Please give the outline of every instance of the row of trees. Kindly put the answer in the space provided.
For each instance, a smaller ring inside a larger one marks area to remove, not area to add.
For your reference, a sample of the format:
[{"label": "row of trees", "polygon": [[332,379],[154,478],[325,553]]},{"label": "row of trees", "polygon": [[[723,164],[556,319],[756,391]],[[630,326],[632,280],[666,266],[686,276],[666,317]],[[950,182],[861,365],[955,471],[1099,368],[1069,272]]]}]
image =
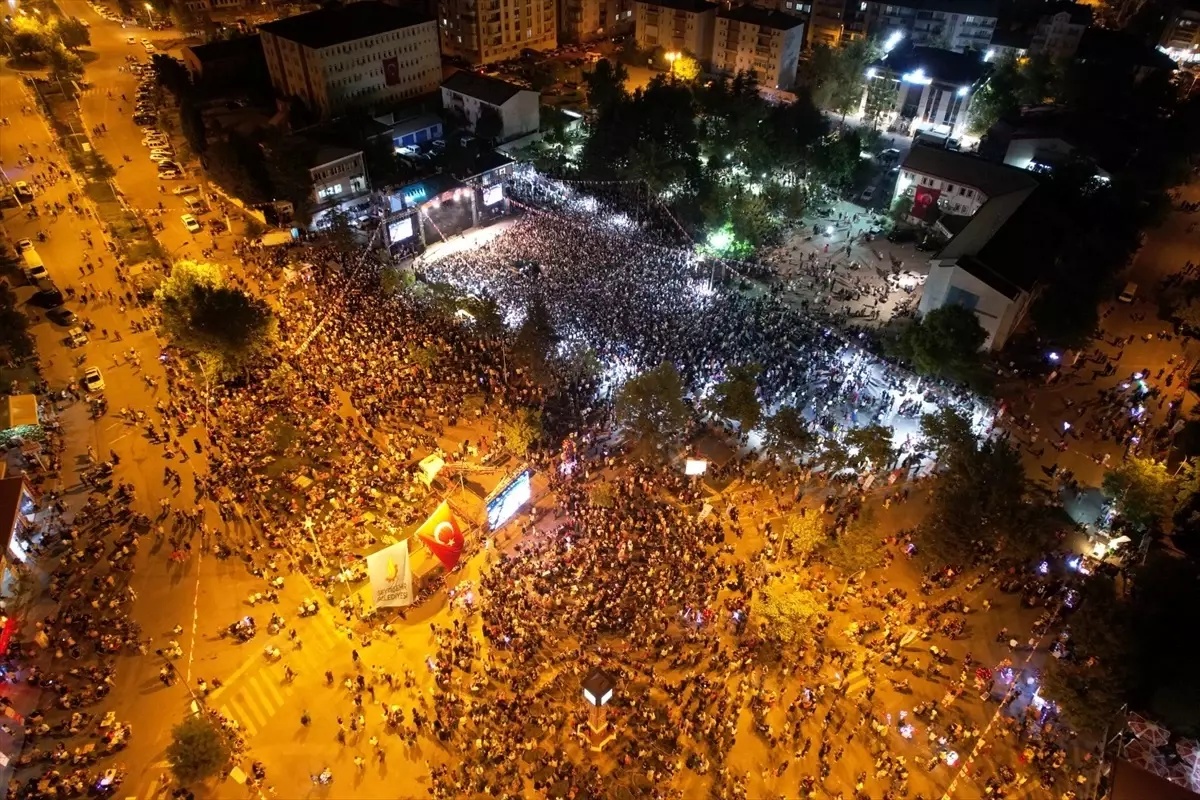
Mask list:
[{"label": "row of trees", "polygon": [[63,76],[82,75],[83,63],[78,53],[80,48],[90,45],[90,31],[78,19],[71,17],[60,17],[52,19],[43,19],[41,15],[21,13],[0,23],[0,39],[13,57],[24,60],[32,60],[47,64],[53,72]]},{"label": "row of trees", "polygon": [[690,227],[728,231],[736,253],[773,241],[785,223],[799,218],[815,195],[813,185],[844,186],[853,181],[861,167],[859,156],[864,144],[856,133],[830,134],[827,124],[807,94],[788,105],[771,105],[761,98],[756,77],[750,73],[704,83],[686,79],[676,58],[674,72],[656,77],[643,89],[627,92],[625,66],[602,59],[583,77],[593,121],[582,134],[569,135],[560,130],[551,133],[536,155],[543,171],[584,179],[644,181],[652,196],[668,203],[674,216]]}]

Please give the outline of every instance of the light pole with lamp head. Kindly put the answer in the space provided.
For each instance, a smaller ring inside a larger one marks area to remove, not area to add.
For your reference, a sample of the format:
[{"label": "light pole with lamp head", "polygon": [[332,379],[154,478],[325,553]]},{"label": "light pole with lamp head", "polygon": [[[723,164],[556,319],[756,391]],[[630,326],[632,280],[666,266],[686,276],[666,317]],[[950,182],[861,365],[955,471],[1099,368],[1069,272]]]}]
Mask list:
[{"label": "light pole with lamp head", "polygon": [[675,75],[674,70],[676,60],[681,56],[680,52],[676,51],[670,51],[665,53],[665,57],[669,64],[669,74],[673,81]]}]

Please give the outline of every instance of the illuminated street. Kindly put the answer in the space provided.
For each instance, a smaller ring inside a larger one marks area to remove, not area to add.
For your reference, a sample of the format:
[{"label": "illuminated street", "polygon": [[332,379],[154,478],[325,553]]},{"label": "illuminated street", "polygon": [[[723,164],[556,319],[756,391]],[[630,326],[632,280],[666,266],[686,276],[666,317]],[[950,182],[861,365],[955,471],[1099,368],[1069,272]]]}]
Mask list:
[{"label": "illuminated street", "polygon": [[[341,92],[345,64],[306,107],[282,90],[273,48],[294,40],[334,61],[347,40],[427,51],[383,56],[376,89],[411,102],[446,33],[373,2],[267,22],[249,59],[231,19],[195,21],[231,36],[204,60],[178,30],[114,21],[83,0],[59,0],[62,15],[87,21],[87,48],[69,47],[71,24],[43,42],[50,67],[15,57],[37,8],[4,21],[10,58],[0,70],[4,325],[4,508],[13,512],[4,578],[5,707],[0,750],[10,800],[90,796],[145,800],[176,798],[758,798],[1096,800],[1111,792],[1113,763],[1131,763],[1179,786],[1200,784],[1186,701],[1176,658],[1150,658],[1194,602],[1197,465],[1192,463],[1196,350],[1189,333],[1200,186],[1193,168],[1156,227],[1131,221],[1109,240],[1087,224],[1117,226],[1128,200],[1087,171],[1080,183],[1000,164],[977,170],[976,156],[883,132],[903,114],[861,89],[838,109],[818,81],[789,106],[705,75],[667,79],[641,66],[585,84],[589,107],[573,132],[514,129],[535,92],[464,71],[495,104],[468,121],[452,99],[442,112],[356,118],[349,134],[330,123],[367,89]],[[1097,268],[1098,327],[1062,299],[1062,274],[1023,274],[1028,244],[1006,245],[1042,207],[1076,239],[1036,263],[1060,269],[1132,240],[1128,269]],[[942,118],[958,130],[979,84],[948,91]],[[66,74],[58,47],[87,55],[67,83],[31,77]],[[1049,330],[1046,295],[1083,331]],[[510,62],[572,61],[579,51],[544,56],[515,47]],[[896,81],[922,93],[934,82],[909,71]]]}]

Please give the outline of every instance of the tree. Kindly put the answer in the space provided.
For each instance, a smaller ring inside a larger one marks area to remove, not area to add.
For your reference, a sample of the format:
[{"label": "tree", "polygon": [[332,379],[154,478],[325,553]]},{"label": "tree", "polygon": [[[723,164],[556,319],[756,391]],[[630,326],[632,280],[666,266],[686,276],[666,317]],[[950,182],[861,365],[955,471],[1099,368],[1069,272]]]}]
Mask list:
[{"label": "tree", "polygon": [[32,16],[22,15],[12,18],[7,26],[11,32],[7,38],[8,43],[15,57],[27,57],[37,54],[46,52],[50,49],[52,40],[50,34],[40,20]]},{"label": "tree", "polygon": [[380,290],[386,297],[410,291],[415,283],[415,275],[411,271],[402,269],[395,265],[387,265],[380,272]]},{"label": "tree", "polygon": [[979,136],[985,133],[999,120],[1017,110],[1020,103],[1018,96],[1021,88],[1021,79],[1018,65],[1015,56],[1005,56],[993,63],[992,71],[985,83],[971,98],[968,116],[968,131]]},{"label": "tree", "polygon": [[243,217],[242,226],[243,236],[247,239],[253,240],[263,235],[266,231],[265,225],[252,215],[247,214]]},{"label": "tree", "polygon": [[519,456],[526,456],[542,438],[544,434],[541,411],[533,408],[522,408],[505,418],[500,425],[500,432],[505,442],[506,446]]},{"label": "tree", "polygon": [[814,47],[807,71],[810,84],[814,87],[814,99],[820,105],[844,117],[857,109],[863,100],[868,66],[879,57],[880,50],[874,42],[864,39],[857,39],[837,48],[820,45]]},{"label": "tree", "polygon": [[848,578],[874,566],[878,565],[881,559],[881,538],[878,534],[874,509],[868,506],[861,510],[857,519],[851,522],[832,542],[826,551],[826,558],[830,565],[839,570]]},{"label": "tree", "polygon": [[226,380],[246,371],[273,349],[277,338],[277,323],[267,303],[250,296],[239,288],[225,285],[217,266],[187,261],[176,262],[169,278],[160,286],[157,295],[164,328],[174,344],[201,357],[217,379]]},{"label": "tree", "polygon": [[895,450],[892,444],[893,432],[891,428],[873,423],[865,427],[852,429],[845,434],[844,441],[846,445],[852,452],[851,459],[856,469],[868,464],[876,471],[888,468],[895,456]]},{"label": "tree", "polygon": [[751,606],[751,619],[759,635],[765,640],[788,647],[795,647],[809,640],[819,621],[825,605],[821,596],[813,592],[797,588],[793,576],[773,578],[760,588]]},{"label": "tree", "polygon": [[885,75],[880,75],[867,81],[863,120],[874,130],[879,130],[882,124],[894,109],[899,93],[899,82]]},{"label": "tree", "polygon": [[974,311],[958,305],[947,305],[930,311],[904,331],[899,343],[900,355],[911,363],[919,374],[963,383],[973,388],[983,387],[987,377],[982,373],[979,351],[988,335],[980,324]]},{"label": "tree", "polygon": [[682,434],[688,418],[688,409],[683,400],[683,387],[681,378],[673,365],[664,361],[657,367],[626,382],[616,394],[614,410],[618,424],[627,430],[632,440],[645,442],[648,446],[660,448],[668,446]]},{"label": "tree", "polygon": [[475,135],[490,146],[500,140],[503,134],[504,123],[499,111],[491,106],[482,106],[474,127]]},{"label": "tree", "polygon": [[629,99],[625,87],[628,77],[628,71],[624,65],[618,62],[614,63],[606,59],[601,59],[595,63],[592,71],[583,71],[583,82],[585,86],[588,105],[595,110],[610,109],[616,104]]},{"label": "tree", "polygon": [[977,439],[972,430],[970,420],[950,407],[943,407],[934,413],[923,415],[920,424],[923,446],[931,450],[939,460],[968,457],[977,448]]},{"label": "tree", "polygon": [[203,781],[224,769],[230,762],[231,750],[221,730],[208,715],[195,715],[189,717],[173,729],[171,742],[166,749],[166,758],[177,781],[184,785]]},{"label": "tree", "polygon": [[272,193],[273,199],[288,201],[293,205],[293,217],[299,224],[307,226],[311,220],[313,208],[313,191],[312,178],[309,168],[311,154],[305,146],[299,144],[293,139],[286,139],[278,132],[273,132],[263,143],[263,163]]},{"label": "tree", "polygon": [[156,53],[151,58],[151,62],[157,84],[178,97],[190,89],[191,83],[190,74],[184,65],[176,59],[164,53]]},{"label": "tree", "polygon": [[914,198],[905,194],[896,199],[891,208],[889,213],[895,223],[904,223],[912,212]]},{"label": "tree", "polygon": [[34,342],[28,331],[28,320],[22,311],[18,308],[15,294],[7,282],[0,281],[0,348],[6,349],[12,357],[20,359],[33,355],[35,348]]},{"label": "tree", "polygon": [[207,150],[207,134],[202,112],[194,97],[193,92],[189,90],[180,95],[179,109],[180,113],[180,130],[193,152],[199,156]]},{"label": "tree", "polygon": [[49,64],[51,72],[63,77],[82,75],[84,68],[82,60],[79,55],[68,49],[58,42],[54,42],[47,53]]},{"label": "tree", "polygon": [[742,434],[747,434],[757,426],[761,418],[761,404],[757,395],[757,376],[762,371],[758,363],[729,369],[726,378],[715,386],[708,402],[709,409],[717,416],[737,423]]},{"label": "tree", "polygon": [[82,47],[90,45],[90,31],[79,19],[72,17],[64,17],[58,19],[54,26],[55,33],[64,46],[72,50],[77,50]]},{"label": "tree", "polygon": [[786,520],[783,533],[783,542],[787,548],[804,557],[828,541],[828,536],[822,515],[815,513],[793,514]]},{"label": "tree", "polygon": [[1043,672],[1043,696],[1058,703],[1065,717],[1080,731],[1093,735],[1102,734],[1111,725],[1119,724],[1118,713],[1125,700],[1129,672],[1131,629],[1129,610],[1118,598],[1113,580],[1108,575],[1096,574],[1080,587],[1080,602],[1069,626],[1071,652],[1067,657],[1047,659]]},{"label": "tree", "polygon": [[330,212],[328,226],[324,231],[327,242],[340,252],[350,252],[356,247],[356,234],[348,214],[340,209],[336,209]]},{"label": "tree", "polygon": [[1165,464],[1154,459],[1132,456],[1115,468],[1105,473],[1102,482],[1102,492],[1116,507],[1121,516],[1138,528],[1151,528],[1164,525],[1176,507],[1176,485]]},{"label": "tree", "polygon": [[1018,454],[1005,443],[988,439],[957,451],[950,451],[938,462],[942,468],[930,499],[931,508],[917,528],[920,547],[935,562],[945,564],[967,564],[980,549],[990,550],[998,543],[1023,553],[1028,547],[1026,520],[1031,508],[1025,502],[1026,488],[1025,473]]},{"label": "tree", "polygon": [[686,52],[680,51],[670,63],[670,73],[674,79],[687,83],[691,83],[697,80],[700,74],[701,70],[698,60]]},{"label": "tree", "polygon": [[765,442],[768,450],[778,457],[790,461],[798,460],[811,451],[816,439],[801,413],[793,407],[783,405],[775,414],[766,420],[766,429]]}]

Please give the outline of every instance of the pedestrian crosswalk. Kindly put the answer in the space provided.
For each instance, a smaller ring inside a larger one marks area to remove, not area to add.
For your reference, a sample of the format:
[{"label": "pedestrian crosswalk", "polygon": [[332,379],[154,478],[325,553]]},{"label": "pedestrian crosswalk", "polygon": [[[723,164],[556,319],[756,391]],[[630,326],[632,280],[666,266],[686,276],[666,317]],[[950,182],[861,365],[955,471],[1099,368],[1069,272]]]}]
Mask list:
[{"label": "pedestrian crosswalk", "polygon": [[855,697],[861,692],[870,686],[871,682],[870,678],[860,670],[854,670],[847,674],[844,685],[845,686],[844,695],[848,697]]},{"label": "pedestrian crosswalk", "polygon": [[[284,632],[272,638],[265,643],[279,648],[282,655],[278,661],[268,662],[264,655],[261,666],[251,670],[209,694],[208,705],[230,719],[236,720],[247,738],[257,735],[297,692],[297,683],[302,685],[331,668],[331,650],[349,644],[345,634],[337,630],[332,620],[322,614],[296,626],[302,647],[297,649]],[[285,680],[285,666],[289,667],[298,675],[291,683]]]},{"label": "pedestrian crosswalk", "polygon": [[124,788],[126,792],[122,797],[126,800],[166,800],[170,797],[173,785],[168,762],[162,761],[153,764],[141,773],[139,781],[134,788],[127,783]]}]

